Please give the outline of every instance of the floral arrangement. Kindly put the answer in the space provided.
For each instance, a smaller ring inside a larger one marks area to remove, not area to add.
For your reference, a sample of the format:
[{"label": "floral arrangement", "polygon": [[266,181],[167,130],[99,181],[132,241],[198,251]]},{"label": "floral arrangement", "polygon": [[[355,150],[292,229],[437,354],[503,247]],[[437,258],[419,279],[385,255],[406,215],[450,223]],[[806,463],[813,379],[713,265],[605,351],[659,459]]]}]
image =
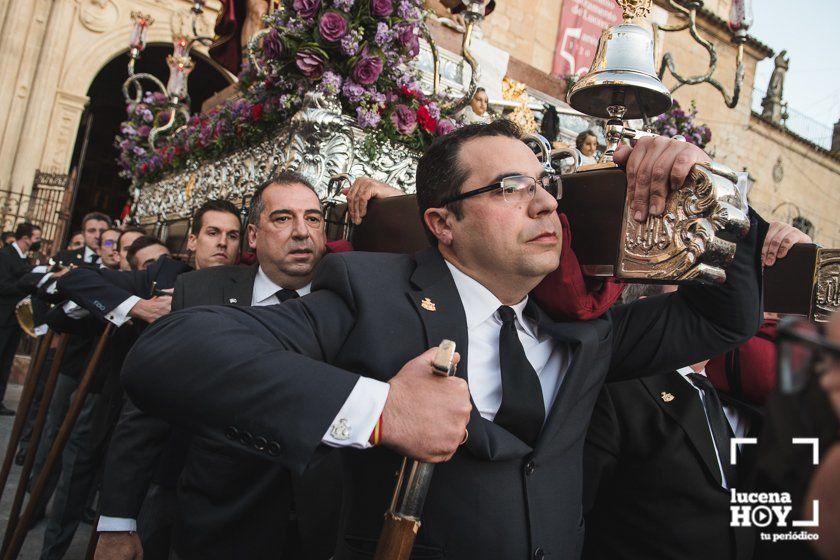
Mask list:
[{"label": "floral arrangement", "polygon": [[671,137],[678,135],[682,135],[687,142],[694,144],[703,149],[711,140],[712,136],[710,128],[704,124],[696,124],[697,111],[695,103],[692,99],[689,112],[685,112],[676,100],[674,100],[671,108],[653,121],[652,125],[655,131],[660,134]]},{"label": "floral arrangement", "polygon": [[245,63],[240,74],[241,97],[229,100],[207,113],[191,117],[186,126],[159,141],[159,146],[152,152],[137,128],[137,108],[128,107],[129,118],[121,128],[122,134],[117,139],[124,176],[151,181],[159,174],[181,168],[191,159],[211,159],[262,140],[299,108],[306,93],[314,89],[339,100],[345,113],[354,118],[357,125],[368,132],[365,149],[372,158],[385,141],[399,142],[413,149],[424,149],[435,137],[451,132],[457,125],[453,117],[444,114],[436,101],[423,94],[419,86],[419,76],[409,63],[418,55],[423,0],[282,0],[282,6],[264,19],[268,29],[256,54],[259,69]]}]

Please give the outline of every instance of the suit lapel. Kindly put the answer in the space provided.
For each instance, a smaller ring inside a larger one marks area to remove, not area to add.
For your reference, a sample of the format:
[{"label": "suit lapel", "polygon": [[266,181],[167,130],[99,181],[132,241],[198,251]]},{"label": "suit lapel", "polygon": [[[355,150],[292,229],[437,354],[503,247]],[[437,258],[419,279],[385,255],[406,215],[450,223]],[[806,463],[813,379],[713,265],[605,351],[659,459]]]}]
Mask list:
[{"label": "suit lapel", "polygon": [[703,406],[699,394],[695,388],[677,372],[643,378],[641,381],[663,412],[679,424],[700,457],[707,470],[721,488],[722,481],[716,453]]},{"label": "suit lapel", "polygon": [[222,304],[229,304],[241,306],[250,306],[252,303],[253,289],[257,271],[257,265],[246,267],[241,267],[233,271],[228,281],[223,288],[223,299]]},{"label": "suit lapel", "polygon": [[593,358],[597,351],[597,334],[593,326],[586,323],[555,323],[538,307],[531,297],[524,313],[537,322],[539,332],[548,334],[560,344],[566,345],[568,349],[566,368],[563,380],[547,416],[542,432],[535,448],[536,452],[548,445],[561,431],[560,427],[565,414],[576,402],[582,391],[582,386],[586,381],[593,364]]},{"label": "suit lapel", "polygon": [[[419,316],[424,328],[427,347],[437,346],[443,339],[454,340],[460,359],[456,375],[468,381],[468,335],[465,312],[452,276],[437,249],[430,249],[415,254],[417,266],[411,278],[412,289],[406,293]],[[532,449],[502,428],[482,417],[473,401],[471,415],[468,425],[469,437],[465,446],[470,453],[484,460],[503,460],[526,455]]]}]

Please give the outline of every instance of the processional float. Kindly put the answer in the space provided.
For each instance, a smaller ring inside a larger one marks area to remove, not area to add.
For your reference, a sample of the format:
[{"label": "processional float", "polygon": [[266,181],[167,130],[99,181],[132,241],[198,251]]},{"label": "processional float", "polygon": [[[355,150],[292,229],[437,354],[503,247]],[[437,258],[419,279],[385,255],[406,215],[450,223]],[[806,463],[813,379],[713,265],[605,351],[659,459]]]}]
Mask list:
[{"label": "processional float", "polygon": [[[591,69],[568,92],[568,102],[576,111],[606,120],[606,150],[598,164],[580,167],[562,176],[563,195],[559,209],[568,215],[573,233],[573,247],[586,275],[635,282],[715,284],[725,281],[725,269],[734,257],[737,238],[747,233],[746,197],[737,190],[737,173],[712,161],[694,165],[683,185],[669,193],[662,214],[637,223],[628,211],[626,174],[611,160],[620,143],[654,134],[629,127],[626,119],[650,119],[671,108],[671,93],[662,83],[655,69],[653,36],[640,23],[650,10],[651,0],[617,0],[623,10],[624,22],[603,31]],[[397,143],[386,143],[375,158],[361,150],[366,135],[332,98],[310,91],[298,112],[271,138],[249,149],[235,152],[216,161],[189,164],[186,170],[144,186],[135,201],[135,214],[141,222],[149,224],[188,213],[209,197],[243,198],[278,168],[294,169],[311,177],[324,201],[332,237],[350,239],[357,250],[411,252],[428,247],[413,194],[418,153]],[[431,466],[406,460],[397,476],[397,483],[376,557],[380,560],[407,558],[420,525],[422,506],[432,472]],[[840,258],[830,251],[814,248],[803,258],[810,263],[814,278],[831,277],[821,283],[806,281],[796,311],[819,319],[838,305]],[[365,220],[355,228],[349,221],[340,192],[346,183],[363,174],[395,186],[410,194],[370,202]],[[453,103],[465,103],[474,90],[479,68],[469,49],[472,26],[483,18],[485,0],[466,0],[467,28],[461,50],[473,73],[466,95]],[[534,134],[523,139],[534,148],[546,168],[551,169],[570,152],[553,149],[546,139]],[[682,85],[709,80],[715,61],[706,76],[682,78],[669,58],[663,63]],[[438,53],[432,37],[427,35],[435,64],[433,87],[438,88]],[[735,101],[742,78],[740,56]],[[692,11],[689,15],[692,35],[696,35]],[[251,42],[252,52],[261,38],[258,33]],[[736,102],[719,86],[728,104]],[[782,286],[792,281],[777,275]],[[739,37],[742,44],[746,30],[741,26]],[[687,27],[662,29],[676,32]]]}]

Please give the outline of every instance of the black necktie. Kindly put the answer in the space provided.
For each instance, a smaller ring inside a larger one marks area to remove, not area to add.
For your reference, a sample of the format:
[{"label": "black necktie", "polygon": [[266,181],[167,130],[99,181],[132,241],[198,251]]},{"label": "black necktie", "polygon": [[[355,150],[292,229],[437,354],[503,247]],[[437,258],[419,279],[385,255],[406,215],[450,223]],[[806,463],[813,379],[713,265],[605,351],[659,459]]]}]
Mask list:
[{"label": "black necktie", "polygon": [[96,264],[98,261],[99,257],[96,253],[92,253],[89,257],[89,263],[92,264]]},{"label": "black necktie", "polygon": [[537,374],[528,360],[516,330],[514,309],[502,305],[497,311],[502,322],[499,341],[499,351],[502,386],[502,401],[494,422],[503,427],[523,441],[533,447],[537,440],[545,418],[544,402],[540,382]]},{"label": "black necktie", "polygon": [[278,290],[275,294],[279,302],[282,303],[290,299],[298,298],[299,294],[295,291],[290,289],[284,289]]},{"label": "black necktie", "polygon": [[725,415],[724,410],[715,388],[707,377],[698,373],[690,373],[688,376],[691,380],[704,394],[703,402],[723,471],[726,478],[726,483],[729,488],[734,488],[737,482],[737,471],[736,466],[730,464],[730,447],[731,433],[728,421]]}]

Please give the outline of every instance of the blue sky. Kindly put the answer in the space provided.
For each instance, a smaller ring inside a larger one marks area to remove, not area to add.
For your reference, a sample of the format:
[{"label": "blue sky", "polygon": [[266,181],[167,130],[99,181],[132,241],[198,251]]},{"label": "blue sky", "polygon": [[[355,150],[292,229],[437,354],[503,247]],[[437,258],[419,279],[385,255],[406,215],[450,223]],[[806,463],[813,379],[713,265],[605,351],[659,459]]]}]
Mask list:
[{"label": "blue sky", "polygon": [[[784,86],[784,99],[788,101],[789,107],[817,121],[824,126],[831,127],[840,117],[840,57],[837,53],[837,21],[840,14],[840,0],[802,0],[796,3],[785,0],[753,0],[754,22],[749,33],[778,52],[783,49],[787,50],[790,63]],[[759,63],[756,75],[755,87],[765,90],[774,66],[772,57]]]}]

